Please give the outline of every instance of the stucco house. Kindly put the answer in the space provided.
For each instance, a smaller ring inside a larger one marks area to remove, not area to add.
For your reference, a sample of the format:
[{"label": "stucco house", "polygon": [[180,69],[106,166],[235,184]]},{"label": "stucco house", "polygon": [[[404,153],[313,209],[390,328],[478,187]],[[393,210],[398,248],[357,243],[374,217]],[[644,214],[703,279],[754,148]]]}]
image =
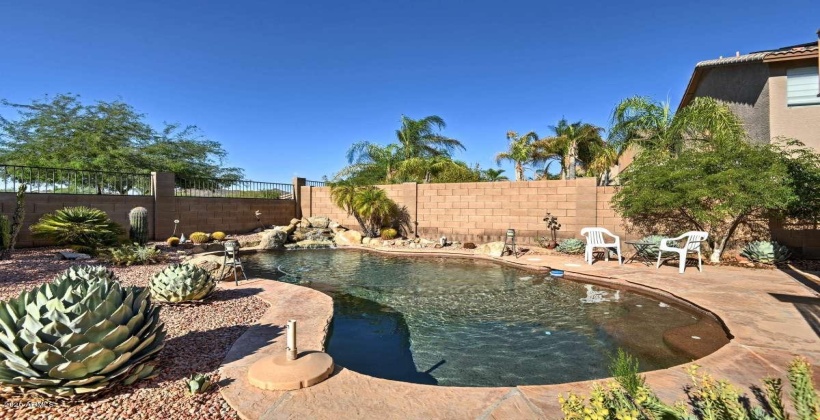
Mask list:
[{"label": "stucco house", "polygon": [[696,97],[711,97],[726,103],[741,119],[753,142],[768,142],[777,137],[795,138],[820,151],[820,59],[818,53],[820,49],[820,30],[817,39],[813,42],[728,57],[722,57],[697,63],[680,104],[681,109]]}]

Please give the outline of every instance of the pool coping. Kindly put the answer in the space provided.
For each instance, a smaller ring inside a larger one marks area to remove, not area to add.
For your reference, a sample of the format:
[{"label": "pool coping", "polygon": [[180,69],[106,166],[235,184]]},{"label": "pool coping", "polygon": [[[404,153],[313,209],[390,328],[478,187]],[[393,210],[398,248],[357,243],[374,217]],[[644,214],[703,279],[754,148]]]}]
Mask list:
[{"label": "pool coping", "polygon": [[[311,288],[260,279],[240,283],[239,288],[258,288],[258,296],[271,305],[259,323],[243,334],[234,344],[220,368],[224,383],[219,392],[244,419],[291,417],[337,418],[561,418],[557,397],[568,392],[587,392],[591,384],[605,379],[560,384],[486,388],[454,387],[415,384],[376,378],[338,367],[329,380],[312,387],[295,391],[262,391],[247,384],[247,367],[257,359],[284,350],[281,328],[290,319],[299,319],[299,350],[322,350],[332,315],[332,298]],[[820,340],[805,320],[798,306],[802,299],[817,300],[818,295],[779,270],[753,270],[730,267],[707,266],[702,273],[690,267],[682,276],[670,265],[657,270],[641,265],[620,266],[615,262],[597,262],[593,265],[579,264],[580,257],[537,255],[539,263],[507,257],[497,258],[464,252],[373,248],[365,246],[346,246],[339,249],[364,250],[392,255],[470,258],[503,263],[525,269],[543,271],[548,267],[564,269],[572,280],[640,290],[653,296],[666,295],[712,314],[721,321],[732,337],[729,343],[712,353],[691,363],[645,373],[647,381],[664,401],[670,402],[684,398],[683,387],[689,380],[683,368],[695,363],[716,376],[731,381],[748,393],[749,386],[760,384],[761,378],[772,375],[783,377],[788,361],[796,355],[803,355],[813,364],[820,362]],[[234,288],[233,283],[225,282],[219,287]],[[820,372],[815,371],[815,382],[820,383]]]}]

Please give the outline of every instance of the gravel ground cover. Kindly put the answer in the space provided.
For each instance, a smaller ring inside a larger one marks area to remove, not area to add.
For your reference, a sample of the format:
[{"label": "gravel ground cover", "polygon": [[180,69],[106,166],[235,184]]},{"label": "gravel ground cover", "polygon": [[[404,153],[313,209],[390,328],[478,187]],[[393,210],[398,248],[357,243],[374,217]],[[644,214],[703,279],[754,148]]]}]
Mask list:
[{"label": "gravel ground cover", "polygon": [[[198,419],[237,418],[236,412],[223,400],[219,392],[217,369],[231,345],[247,328],[261,317],[268,305],[253,295],[253,291],[227,290],[218,288],[205,302],[199,304],[163,305],[160,316],[165,325],[167,335],[164,348],[156,359],[160,372],[158,377],[129,386],[119,386],[104,394],[84,401],[58,402],[0,394],[0,418],[19,419]],[[12,260],[0,261],[0,299],[7,299],[50,280],[58,273],[75,262],[55,260],[55,253],[62,248],[38,248],[15,251]],[[164,268],[165,264],[112,268],[123,284],[147,286],[152,275]],[[196,372],[210,374],[215,385],[204,394],[189,397],[185,378]],[[96,259],[81,263],[99,263]],[[177,258],[171,255],[169,261]]]}]

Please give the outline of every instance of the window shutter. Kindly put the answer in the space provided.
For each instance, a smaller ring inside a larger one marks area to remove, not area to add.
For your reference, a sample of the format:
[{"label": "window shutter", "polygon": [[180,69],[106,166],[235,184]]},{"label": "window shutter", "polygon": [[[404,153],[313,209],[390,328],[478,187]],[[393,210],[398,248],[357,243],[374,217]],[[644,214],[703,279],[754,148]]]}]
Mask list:
[{"label": "window shutter", "polygon": [[820,104],[820,97],[817,96],[820,91],[820,77],[818,73],[818,67],[803,67],[801,68],[787,69],[787,105],[792,106]]}]

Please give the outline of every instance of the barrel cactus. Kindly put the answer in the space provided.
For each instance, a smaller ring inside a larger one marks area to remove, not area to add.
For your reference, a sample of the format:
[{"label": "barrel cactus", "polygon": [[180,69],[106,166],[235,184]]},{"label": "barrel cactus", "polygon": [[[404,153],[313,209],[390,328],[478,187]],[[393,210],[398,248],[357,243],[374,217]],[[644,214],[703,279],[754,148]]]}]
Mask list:
[{"label": "barrel cactus", "polygon": [[100,279],[105,279],[109,281],[115,281],[116,279],[115,274],[105,266],[101,265],[74,265],[69,268],[58,275],[55,279],[63,281],[67,280],[80,281],[92,281]]},{"label": "barrel cactus", "polygon": [[169,237],[166,241],[166,243],[170,246],[174,247],[178,246],[180,242],[180,238],[176,237]]},{"label": "barrel cactus", "polygon": [[573,238],[568,238],[570,239],[563,240],[556,248],[557,251],[568,254],[580,254],[584,252],[586,244],[585,241],[579,239]]},{"label": "barrel cactus", "polygon": [[217,241],[221,241],[225,239],[227,236],[224,232],[218,231],[216,232],[214,232],[209,236],[213,239]]},{"label": "barrel cactus", "polygon": [[209,239],[209,235],[207,233],[201,232],[195,232],[191,234],[189,238],[192,243],[196,244],[200,244],[207,243]]},{"label": "barrel cactus", "polygon": [[165,334],[164,327],[159,318],[159,307],[152,305],[148,289],[131,286],[126,287],[104,275],[86,279],[81,275],[60,275],[52,282],[22,293],[19,297],[0,303],[0,387],[5,392],[23,394],[35,393],[55,398],[73,398],[100,392],[120,383],[128,385],[140,379],[155,376],[152,361],[163,347]]},{"label": "barrel cactus", "polygon": [[186,264],[172,264],[160,272],[154,275],[150,283],[150,289],[153,298],[160,301],[173,303],[202,300],[206,297],[214,290],[216,283],[214,279],[209,272],[197,266]]},{"label": "barrel cactus", "polygon": [[129,237],[132,242],[142,245],[146,244],[148,239],[148,210],[143,207],[135,207],[129,213],[129,218],[130,224]]},{"label": "barrel cactus", "polygon": [[746,245],[740,254],[752,261],[767,264],[772,264],[785,262],[790,257],[791,253],[788,248],[775,242],[765,241],[755,241]]}]

